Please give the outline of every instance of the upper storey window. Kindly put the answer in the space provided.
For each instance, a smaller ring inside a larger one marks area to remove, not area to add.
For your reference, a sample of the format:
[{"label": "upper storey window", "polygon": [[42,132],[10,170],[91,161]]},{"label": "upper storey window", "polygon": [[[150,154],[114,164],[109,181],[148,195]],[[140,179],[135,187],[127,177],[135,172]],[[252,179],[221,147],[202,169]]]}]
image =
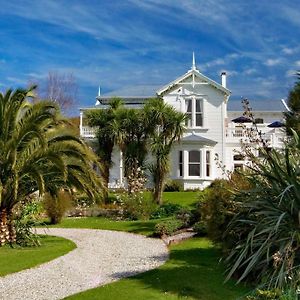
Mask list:
[{"label": "upper storey window", "polygon": [[203,125],[203,100],[198,98],[192,97],[190,98],[185,99],[185,106],[187,117],[185,126],[189,127],[202,127]]}]

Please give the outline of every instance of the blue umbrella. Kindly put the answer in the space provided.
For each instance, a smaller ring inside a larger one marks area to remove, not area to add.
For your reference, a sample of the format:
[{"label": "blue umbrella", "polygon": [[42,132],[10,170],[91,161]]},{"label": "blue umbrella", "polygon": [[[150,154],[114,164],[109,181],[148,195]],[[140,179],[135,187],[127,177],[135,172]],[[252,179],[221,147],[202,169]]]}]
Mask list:
[{"label": "blue umbrella", "polygon": [[276,121],[268,125],[269,128],[277,128],[284,127],[284,124],[283,123],[279,121]]},{"label": "blue umbrella", "polygon": [[252,120],[251,119],[244,116],[240,116],[240,117],[233,119],[232,118],[232,122],[237,123],[252,123]]}]

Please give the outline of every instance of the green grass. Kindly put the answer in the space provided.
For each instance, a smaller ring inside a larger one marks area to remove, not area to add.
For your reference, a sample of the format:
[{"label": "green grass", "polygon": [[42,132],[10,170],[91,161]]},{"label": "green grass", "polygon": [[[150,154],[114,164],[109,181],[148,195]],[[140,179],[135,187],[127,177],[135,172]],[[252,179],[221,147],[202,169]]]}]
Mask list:
[{"label": "green grass", "polygon": [[184,192],[164,192],[163,195],[163,199],[164,203],[168,203],[179,204],[183,206],[193,206],[197,201],[198,192],[196,191],[188,191]]},{"label": "green grass", "polygon": [[12,248],[9,246],[5,246],[0,248],[0,276],[3,276],[12,273],[16,272],[36,266],[56,258],[63,255],[77,247],[72,241],[60,237],[48,236],[41,236],[41,241],[42,245],[39,247],[26,247],[22,248],[20,247]]},{"label": "green grass", "polygon": [[[196,191],[185,191],[183,192],[163,192],[163,203],[166,203],[179,204],[186,207],[190,207],[194,205],[197,201],[198,192]],[[148,191],[143,194],[148,198],[149,197],[150,198],[152,193]],[[111,201],[115,201],[115,195],[117,194],[112,193],[110,195]]]},{"label": "green grass", "polygon": [[70,228],[84,228],[97,229],[110,230],[123,231],[140,234],[147,235],[152,235],[154,230],[155,224],[162,221],[162,219],[157,220],[139,221],[117,221],[110,219],[102,217],[82,217],[78,218],[66,218],[62,220],[62,222],[56,225],[49,225],[49,227]]},{"label": "green grass", "polygon": [[245,286],[236,286],[234,282],[223,283],[224,279],[224,270],[222,265],[218,264],[219,254],[217,249],[205,238],[197,238],[185,241],[177,245],[171,246],[170,251],[170,260],[160,268],[126,279],[81,293],[68,298],[69,299],[116,299],[121,300],[144,299],[150,300],[169,299],[187,299],[210,300],[225,300],[235,299],[243,295],[249,291]]}]

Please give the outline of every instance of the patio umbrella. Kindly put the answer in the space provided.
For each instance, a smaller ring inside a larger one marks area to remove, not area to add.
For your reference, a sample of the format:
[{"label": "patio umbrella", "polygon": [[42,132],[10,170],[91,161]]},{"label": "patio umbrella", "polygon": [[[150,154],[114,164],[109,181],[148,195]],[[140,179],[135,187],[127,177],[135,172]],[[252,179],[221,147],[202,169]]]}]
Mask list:
[{"label": "patio umbrella", "polygon": [[232,118],[232,122],[237,123],[252,123],[252,120],[251,119],[244,116],[240,116],[240,117],[233,119]]},{"label": "patio umbrella", "polygon": [[269,128],[279,128],[284,126],[284,124],[283,123],[279,121],[276,121],[268,125]]}]

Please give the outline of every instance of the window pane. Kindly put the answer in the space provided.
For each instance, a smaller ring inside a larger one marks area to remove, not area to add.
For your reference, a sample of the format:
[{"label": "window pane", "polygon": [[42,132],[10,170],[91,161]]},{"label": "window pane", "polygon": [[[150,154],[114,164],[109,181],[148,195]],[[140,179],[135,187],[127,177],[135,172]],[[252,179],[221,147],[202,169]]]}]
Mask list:
[{"label": "window pane", "polygon": [[201,103],[202,105],[202,100],[198,99],[196,99],[196,112],[202,112],[202,110]]},{"label": "window pane", "polygon": [[179,163],[182,163],[183,161],[183,151],[179,151]]},{"label": "window pane", "polygon": [[196,126],[202,126],[203,125],[202,118],[202,114],[196,114]]},{"label": "window pane", "polygon": [[200,176],[200,164],[189,164],[189,176]]},{"label": "window pane", "polygon": [[187,117],[185,121],[185,125],[188,127],[191,127],[192,125],[192,117],[191,113],[187,113],[187,115],[186,113]]},{"label": "window pane", "polygon": [[196,162],[200,163],[200,151],[190,151],[189,154],[189,162]]},{"label": "window pane", "polygon": [[183,176],[183,151],[179,151],[179,175],[180,177]]},{"label": "window pane", "polygon": [[192,110],[192,100],[191,99],[187,99],[185,100],[186,108],[186,112],[190,112],[191,114]]},{"label": "window pane", "polygon": [[206,176],[209,177],[210,175],[210,166],[208,163],[206,166]]}]

